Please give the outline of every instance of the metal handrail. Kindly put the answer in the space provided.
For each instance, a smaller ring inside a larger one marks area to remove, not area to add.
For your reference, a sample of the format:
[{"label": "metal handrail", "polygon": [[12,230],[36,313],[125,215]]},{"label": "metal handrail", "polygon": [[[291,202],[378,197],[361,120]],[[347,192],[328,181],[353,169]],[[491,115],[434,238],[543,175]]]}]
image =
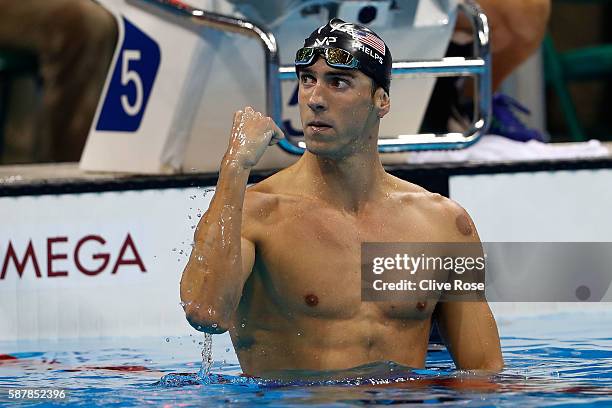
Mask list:
[{"label": "metal handrail", "polygon": [[128,0],[129,3],[136,4],[140,2],[147,3],[172,14],[189,20],[197,25],[222,31],[236,33],[259,40],[263,46],[266,64],[266,113],[273,118],[276,123],[282,123],[282,102],[281,83],[278,74],[280,62],[277,43],[274,35],[256,24],[246,20],[207,11],[193,7],[179,0]]},{"label": "metal handrail", "polygon": [[[457,149],[466,147],[476,142],[489,127],[491,111],[491,74],[488,19],[474,0],[464,0],[458,6],[470,20],[475,33],[474,52],[475,58],[447,58],[431,61],[394,61],[392,67],[392,75],[397,77],[412,76],[473,76],[475,80],[475,120],[471,127],[462,133],[399,135],[393,138],[381,138],[378,143],[380,152],[396,152],[416,150]],[[281,66],[276,39],[272,33],[249,21],[196,8],[189,5],[180,0],[126,0],[130,3],[136,4],[143,2],[180,17],[186,18],[198,25],[223,31],[236,33],[258,39],[263,45],[266,64],[266,113],[274,119],[276,123],[282,123],[282,107],[281,80],[296,80],[294,66]],[[279,143],[280,147],[291,154],[302,154],[306,147],[303,141],[295,141],[288,137]]]}]

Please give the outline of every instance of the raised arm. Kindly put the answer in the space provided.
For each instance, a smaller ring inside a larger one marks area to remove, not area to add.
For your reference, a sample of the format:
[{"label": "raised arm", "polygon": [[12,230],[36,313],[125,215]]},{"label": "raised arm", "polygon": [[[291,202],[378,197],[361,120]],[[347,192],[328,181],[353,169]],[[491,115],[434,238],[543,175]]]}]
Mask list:
[{"label": "raised arm", "polygon": [[255,244],[241,235],[245,191],[251,169],[259,160],[268,145],[275,143],[284,136],[273,120],[248,107],[243,111],[238,111],[235,115],[228,149],[222,161],[215,194],[208,209],[198,224],[194,238],[195,245],[181,279],[180,292],[187,319],[192,326],[198,330],[210,333],[221,333],[228,330],[232,316],[238,306],[244,285],[249,276],[255,260]]}]

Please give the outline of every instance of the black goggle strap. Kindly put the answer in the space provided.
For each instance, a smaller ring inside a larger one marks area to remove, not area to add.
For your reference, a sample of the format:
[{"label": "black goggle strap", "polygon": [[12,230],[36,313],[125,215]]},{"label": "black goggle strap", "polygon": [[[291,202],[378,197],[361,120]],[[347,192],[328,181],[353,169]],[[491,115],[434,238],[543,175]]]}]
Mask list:
[{"label": "black goggle strap", "polygon": [[329,66],[337,68],[342,68],[355,69],[359,67],[359,61],[346,50],[338,48],[323,48],[305,47],[298,50],[296,54],[295,65],[302,66],[311,64],[316,54],[322,54]]}]

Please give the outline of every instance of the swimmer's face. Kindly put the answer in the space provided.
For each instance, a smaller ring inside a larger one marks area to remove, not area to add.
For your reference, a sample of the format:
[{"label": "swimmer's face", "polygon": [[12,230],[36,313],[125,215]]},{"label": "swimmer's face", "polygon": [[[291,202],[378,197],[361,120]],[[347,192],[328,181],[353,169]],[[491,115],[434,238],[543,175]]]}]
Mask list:
[{"label": "swimmer's face", "polygon": [[345,70],[329,67],[323,59],[319,58],[312,66],[300,69],[298,100],[307,149],[314,154],[338,158],[357,151],[375,147],[378,134],[379,119],[389,111],[389,98],[381,87],[372,93],[372,81],[368,76],[357,70]]}]

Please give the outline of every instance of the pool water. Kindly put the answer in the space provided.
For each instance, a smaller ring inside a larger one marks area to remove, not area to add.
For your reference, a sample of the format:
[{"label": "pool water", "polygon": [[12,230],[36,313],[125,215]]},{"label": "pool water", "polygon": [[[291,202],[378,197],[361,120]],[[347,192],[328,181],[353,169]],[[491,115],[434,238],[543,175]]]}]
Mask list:
[{"label": "pool water", "polygon": [[58,406],[66,404],[86,406],[206,406],[232,403],[244,405],[291,406],[315,405],[326,406],[370,405],[487,406],[612,406],[612,311],[600,313],[576,313],[506,319],[498,318],[506,367],[502,373],[490,378],[455,371],[449,355],[445,350],[429,352],[426,370],[411,370],[387,361],[332,374],[339,380],[328,380],[312,373],[304,373],[304,381],[285,383],[259,380],[243,376],[227,337],[213,336],[214,360],[208,377],[199,374],[204,336],[199,333],[180,337],[127,339],[120,338],[34,342],[0,343],[0,405],[16,402],[8,397],[8,390],[19,388],[65,388],[67,393],[65,400],[28,400],[28,406]]}]

